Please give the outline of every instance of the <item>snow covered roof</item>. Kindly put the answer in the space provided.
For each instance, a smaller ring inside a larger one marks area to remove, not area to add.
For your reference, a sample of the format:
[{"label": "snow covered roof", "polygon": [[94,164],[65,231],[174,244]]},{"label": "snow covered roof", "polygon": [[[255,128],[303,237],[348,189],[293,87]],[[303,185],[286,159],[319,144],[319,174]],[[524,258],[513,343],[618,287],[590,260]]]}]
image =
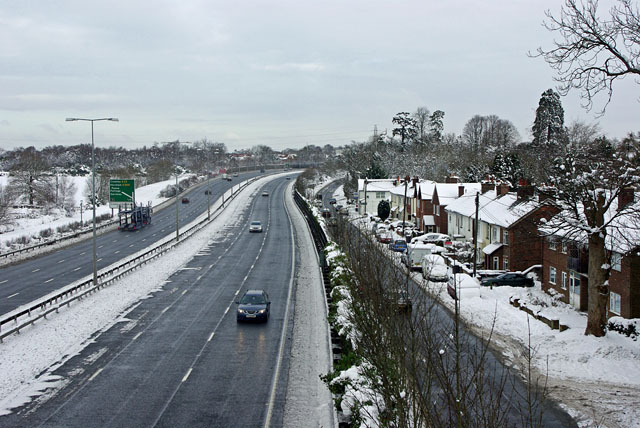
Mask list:
[{"label": "snow covered roof", "polygon": [[427,180],[428,181],[420,182],[419,187],[420,191],[422,200],[431,200],[433,195],[434,190],[437,183],[433,181]]},{"label": "snow covered roof", "polygon": [[491,254],[500,248],[504,244],[500,243],[493,243],[486,246],[482,249],[482,252],[487,255],[489,255]]},{"label": "snow covered roof", "polygon": [[440,205],[447,205],[449,204],[459,197],[459,186],[463,186],[464,190],[464,195],[469,195],[471,194],[475,196],[476,193],[481,191],[481,183],[438,183],[434,186],[437,190],[438,198]]},{"label": "snow covered roof", "polygon": [[[479,195],[479,220],[487,223],[507,228],[538,207],[538,203],[528,200],[518,200],[516,193],[507,193],[501,196],[497,196],[497,192],[493,189]],[[470,193],[456,199],[446,206],[445,211],[470,217],[475,216],[475,194]]]},{"label": "snow covered roof", "polygon": [[[366,187],[367,192],[372,191],[379,191],[387,192],[394,188],[394,179],[367,179],[367,189]],[[358,179],[358,191],[364,191],[364,179]]]},{"label": "snow covered roof", "polygon": [[[640,199],[640,193],[636,191],[633,203],[629,204],[622,213],[616,216],[618,212],[618,199],[614,197],[604,217],[607,235],[605,244],[608,250],[624,254],[640,246]],[[588,240],[586,221],[581,203],[577,207],[579,214],[578,220],[572,210],[563,210],[538,228],[544,234],[562,237],[575,242],[586,244]]]},{"label": "snow covered roof", "polygon": [[423,222],[425,226],[435,226],[435,222],[434,217],[433,215],[424,215],[423,218]]}]

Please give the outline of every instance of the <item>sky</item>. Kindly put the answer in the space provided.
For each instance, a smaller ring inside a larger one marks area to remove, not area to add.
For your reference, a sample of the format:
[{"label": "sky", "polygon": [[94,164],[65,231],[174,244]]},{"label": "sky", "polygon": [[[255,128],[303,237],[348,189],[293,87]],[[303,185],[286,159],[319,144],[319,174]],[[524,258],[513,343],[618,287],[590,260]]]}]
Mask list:
[{"label": "sky", "polygon": [[[555,88],[554,72],[542,58],[531,58],[527,53],[552,46],[553,35],[542,26],[545,10],[559,12],[560,0],[459,0],[443,1],[407,0],[389,1],[375,0],[195,1],[43,1],[26,0],[0,2],[0,148],[80,144],[92,141],[88,122],[64,122],[67,117],[94,118],[117,117],[120,121],[95,123],[95,144],[100,147],[119,146],[134,148],[159,142],[208,140],[225,143],[230,152],[264,144],[277,150],[302,147],[309,144],[340,146],[355,141],[366,141],[374,129],[391,132],[393,115],[421,107],[445,111],[445,131],[459,134],[471,116],[495,114],[514,123],[524,141],[531,140],[530,130],[540,96],[547,88]],[[615,86],[613,100],[601,118],[581,107],[580,93],[575,91],[562,98],[566,124],[575,120],[599,124],[604,134],[617,139],[638,128],[640,85],[630,77]],[[611,2],[601,2],[602,13]]]}]

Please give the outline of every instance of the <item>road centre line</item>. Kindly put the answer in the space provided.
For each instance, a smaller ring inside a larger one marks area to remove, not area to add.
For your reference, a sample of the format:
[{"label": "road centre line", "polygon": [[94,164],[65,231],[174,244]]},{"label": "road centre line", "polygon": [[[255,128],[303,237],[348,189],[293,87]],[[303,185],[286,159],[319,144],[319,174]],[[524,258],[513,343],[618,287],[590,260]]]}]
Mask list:
[{"label": "road centre line", "polygon": [[137,335],[133,337],[132,341],[135,341],[138,337],[142,335],[142,332],[140,332],[136,334]]},{"label": "road centre line", "polygon": [[66,260],[64,259],[61,260],[57,262],[59,264],[64,262]]},{"label": "road centre line", "polygon": [[15,293],[11,295],[6,298],[9,299],[21,293]]},{"label": "road centre line", "polygon": [[54,278],[51,278],[45,281],[44,282],[44,283],[48,283],[54,280]]},{"label": "road centre line", "polygon": [[163,314],[171,307],[169,306],[165,308],[161,311],[161,314]]},{"label": "road centre line", "polygon": [[211,332],[211,333],[207,341],[208,342],[210,342],[213,338],[215,334],[215,332]]},{"label": "road centre line", "polygon": [[8,279],[7,279],[0,281],[0,285],[1,284],[8,282]]},{"label": "road centre line", "polygon": [[78,267],[73,270],[74,272],[80,270],[81,268],[82,267]]},{"label": "road centre line", "polygon": [[119,250],[118,250],[113,253],[116,254],[117,254],[121,251]]},{"label": "road centre line", "polygon": [[86,254],[86,252],[82,252],[78,255],[82,255]]},{"label": "road centre line", "polygon": [[188,290],[186,288],[182,293],[182,295],[186,294]]},{"label": "road centre line", "polygon": [[33,273],[40,271],[40,268],[36,268],[38,269],[32,270],[32,274]]},{"label": "road centre line", "polygon": [[230,307],[227,307],[224,313],[225,316],[229,311]]}]

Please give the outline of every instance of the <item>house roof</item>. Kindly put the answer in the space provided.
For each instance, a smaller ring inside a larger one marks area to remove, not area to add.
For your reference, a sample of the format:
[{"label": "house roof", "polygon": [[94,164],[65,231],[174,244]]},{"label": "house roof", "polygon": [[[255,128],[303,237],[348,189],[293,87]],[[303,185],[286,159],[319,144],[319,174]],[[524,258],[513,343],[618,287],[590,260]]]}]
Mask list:
[{"label": "house roof", "polygon": [[[528,200],[518,200],[516,193],[507,193],[498,197],[495,190],[491,190],[479,195],[479,204],[478,217],[480,221],[502,227],[507,228],[538,207],[538,203]],[[447,212],[451,212],[470,217],[475,216],[475,194],[470,193],[456,199],[449,203],[445,209]]]},{"label": "house roof", "polygon": [[[395,179],[367,179],[367,192],[372,191],[379,191],[388,192],[395,187],[394,185]],[[364,191],[364,179],[358,179],[358,191]]]},{"label": "house roof", "polygon": [[437,190],[438,200],[440,204],[444,206],[449,204],[459,197],[459,186],[463,186],[464,190],[464,194],[462,195],[467,195],[471,194],[475,196],[477,192],[481,191],[481,183],[436,183],[434,193],[436,188]]},{"label": "house roof", "polygon": [[487,255],[489,255],[493,253],[497,250],[503,246],[503,244],[501,243],[493,243],[486,246],[482,249],[482,252]]},{"label": "house roof", "polygon": [[[608,250],[624,254],[639,247],[640,245],[640,192],[635,192],[634,202],[626,206],[623,212],[616,216],[618,212],[618,199],[614,197],[609,208],[605,214],[604,219],[606,225],[606,239],[605,244]],[[539,230],[544,234],[562,237],[575,242],[586,244],[588,240],[588,235],[586,229],[572,226],[572,224],[586,225],[582,203],[577,206],[579,218],[577,219],[575,214],[571,209],[562,211],[540,226]]]}]

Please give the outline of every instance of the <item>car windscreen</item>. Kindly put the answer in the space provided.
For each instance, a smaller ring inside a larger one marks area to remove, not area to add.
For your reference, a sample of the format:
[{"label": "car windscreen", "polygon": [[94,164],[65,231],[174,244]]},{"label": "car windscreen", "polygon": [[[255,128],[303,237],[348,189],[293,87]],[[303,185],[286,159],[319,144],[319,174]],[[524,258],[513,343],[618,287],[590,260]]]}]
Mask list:
[{"label": "car windscreen", "polygon": [[249,305],[261,305],[266,303],[264,296],[260,295],[245,295],[241,300],[240,304]]},{"label": "car windscreen", "polygon": [[252,224],[251,225],[257,226],[262,224],[258,221],[254,221],[250,223]]}]

